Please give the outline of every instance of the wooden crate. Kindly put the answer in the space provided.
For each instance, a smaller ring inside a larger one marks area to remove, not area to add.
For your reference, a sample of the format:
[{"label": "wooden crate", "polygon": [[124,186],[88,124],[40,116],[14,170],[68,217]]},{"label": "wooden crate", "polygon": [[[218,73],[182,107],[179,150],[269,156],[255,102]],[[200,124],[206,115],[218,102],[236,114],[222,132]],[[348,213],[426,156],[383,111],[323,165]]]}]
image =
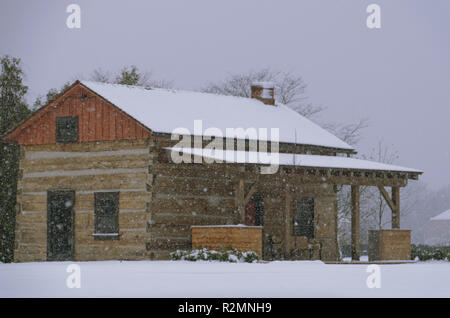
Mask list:
[{"label": "wooden crate", "polygon": [[222,225],[213,225],[209,226],[192,226],[192,248],[205,248],[217,250],[237,249],[240,251],[253,251],[262,257],[262,226],[246,226],[238,225],[240,226]]},{"label": "wooden crate", "polygon": [[369,230],[369,261],[390,260],[411,260],[411,230],[405,230],[393,229],[391,230]]}]

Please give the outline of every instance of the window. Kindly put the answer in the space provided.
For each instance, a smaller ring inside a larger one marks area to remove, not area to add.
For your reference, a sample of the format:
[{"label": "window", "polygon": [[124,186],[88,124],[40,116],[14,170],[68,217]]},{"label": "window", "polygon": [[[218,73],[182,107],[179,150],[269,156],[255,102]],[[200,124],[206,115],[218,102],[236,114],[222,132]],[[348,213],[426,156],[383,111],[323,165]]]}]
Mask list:
[{"label": "window", "polygon": [[264,200],[262,195],[260,194],[256,194],[253,196],[253,200],[254,198],[256,204],[255,208],[256,212],[255,222],[255,226],[263,226],[264,224]]},{"label": "window", "polygon": [[296,202],[296,208],[294,212],[294,236],[305,236],[309,238],[314,238],[314,198],[302,198]]},{"label": "window", "polygon": [[94,237],[97,239],[118,239],[119,237],[118,215],[119,211],[119,192],[94,192],[95,208],[95,230]]},{"label": "window", "polygon": [[74,143],[78,142],[78,116],[66,116],[64,117],[56,117],[56,142],[64,144],[67,143]]}]

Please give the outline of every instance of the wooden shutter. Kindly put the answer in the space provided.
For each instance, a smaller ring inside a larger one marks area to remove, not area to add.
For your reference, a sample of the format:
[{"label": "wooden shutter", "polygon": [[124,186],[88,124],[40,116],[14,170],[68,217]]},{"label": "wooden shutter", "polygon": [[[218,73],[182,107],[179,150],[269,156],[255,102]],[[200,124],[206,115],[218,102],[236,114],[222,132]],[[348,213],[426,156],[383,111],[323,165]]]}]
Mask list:
[{"label": "wooden shutter", "polygon": [[297,201],[296,208],[294,216],[294,236],[305,236],[311,239],[314,238],[314,198],[303,198]]},{"label": "wooden shutter", "polygon": [[119,226],[118,222],[119,204],[119,192],[94,192],[95,208],[95,232],[94,236],[98,239],[118,239]]},{"label": "wooden shutter", "polygon": [[79,137],[78,136],[78,116],[65,116],[63,117],[56,117],[56,143],[63,143],[61,144],[70,143],[74,143],[78,142]]},{"label": "wooden shutter", "polygon": [[255,194],[254,197],[256,205],[255,210],[255,225],[258,226],[263,226],[264,224],[264,199],[263,195],[259,194]]}]

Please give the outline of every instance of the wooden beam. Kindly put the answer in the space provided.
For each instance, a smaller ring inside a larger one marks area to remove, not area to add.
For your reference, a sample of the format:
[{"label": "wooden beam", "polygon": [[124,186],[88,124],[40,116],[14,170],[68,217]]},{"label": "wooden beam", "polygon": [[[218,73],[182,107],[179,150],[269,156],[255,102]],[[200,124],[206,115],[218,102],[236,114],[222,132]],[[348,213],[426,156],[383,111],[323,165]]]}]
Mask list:
[{"label": "wooden beam", "polygon": [[400,227],[400,188],[397,186],[392,186],[392,198],[390,197],[388,193],[384,188],[383,186],[378,186],[380,192],[387,203],[391,210],[392,216],[392,220],[391,227],[394,229],[399,229]]},{"label": "wooden beam", "polygon": [[395,204],[391,199],[388,193],[383,186],[378,186],[379,190],[386,202],[389,206],[392,212],[393,211],[395,210]]},{"label": "wooden beam", "polygon": [[339,257],[340,253],[338,235],[338,226],[339,228],[338,213],[339,209],[338,204],[338,186],[334,185],[333,188],[335,194],[334,207],[334,218],[335,222],[334,227],[334,235],[336,254],[336,261],[340,259]]},{"label": "wooden beam", "polygon": [[394,209],[392,211],[392,221],[391,225],[392,229],[399,229],[400,227],[400,188],[398,187],[392,187],[392,200],[394,205]]},{"label": "wooden beam", "polygon": [[236,203],[239,217],[240,221],[241,224],[245,224],[245,216],[244,189],[244,179],[239,179],[238,186],[237,184],[236,199]]},{"label": "wooden beam", "polygon": [[255,182],[251,187],[249,191],[245,197],[244,201],[244,205],[246,205],[249,201],[255,192],[256,192],[257,188],[257,183]]},{"label": "wooden beam", "polygon": [[352,216],[351,214],[351,238],[352,260],[355,261],[360,261],[360,187],[357,185],[352,185],[351,188]]},{"label": "wooden beam", "polygon": [[285,208],[284,219],[285,223],[284,238],[284,246],[285,256],[289,256],[290,251],[291,247],[292,231],[292,211],[291,213],[292,197],[291,190],[289,186],[286,186],[285,191]]}]

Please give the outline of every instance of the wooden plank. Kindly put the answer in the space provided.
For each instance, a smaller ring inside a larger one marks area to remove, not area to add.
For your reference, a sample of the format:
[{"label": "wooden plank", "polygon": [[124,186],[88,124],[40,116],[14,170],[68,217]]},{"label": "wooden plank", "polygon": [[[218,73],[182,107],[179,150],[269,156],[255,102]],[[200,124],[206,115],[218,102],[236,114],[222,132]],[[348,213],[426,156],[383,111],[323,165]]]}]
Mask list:
[{"label": "wooden plank", "polygon": [[236,203],[237,209],[241,224],[245,224],[245,204],[244,199],[245,201],[244,192],[244,179],[240,179],[237,185],[236,194]]},{"label": "wooden plank", "polygon": [[[55,116],[79,116],[79,142],[92,141],[99,141],[115,139],[125,139],[150,138],[150,131],[136,120],[127,115],[118,108],[105,100],[97,94],[86,89],[82,89],[88,96],[87,100],[80,99],[81,93],[81,83],[76,83],[54,101],[36,113],[16,130],[7,137],[9,141],[16,141],[21,144],[28,145],[55,143],[53,135],[55,131],[53,125],[55,120]],[[121,126],[117,127],[111,123],[111,117],[112,113],[116,114],[121,119]],[[122,130],[119,132],[114,131],[114,138],[112,132],[112,128]],[[138,128],[144,132],[137,132]],[[74,98],[66,98],[70,96]]]},{"label": "wooden plank", "polygon": [[117,135],[116,130],[116,120],[117,114],[114,110],[110,110],[109,115],[110,134],[109,139],[111,140],[115,140]]},{"label": "wooden plank", "polygon": [[382,186],[378,186],[380,192],[387,203],[391,210],[392,216],[392,220],[391,227],[394,229],[399,229],[400,227],[400,190],[398,186],[393,186],[392,189],[392,198],[391,198],[386,190]]},{"label": "wooden plank", "polygon": [[360,257],[360,187],[354,184],[351,188],[352,213],[351,218],[351,237],[352,259],[354,261],[359,261]]},{"label": "wooden plank", "polygon": [[123,155],[90,157],[85,157],[81,159],[76,157],[72,158],[66,158],[34,159],[22,161],[22,165],[24,176],[28,173],[38,172],[67,170],[68,171],[75,170],[98,169],[120,169],[143,168],[148,167],[148,155],[144,154],[131,154],[127,155]]},{"label": "wooden plank", "polygon": [[144,187],[147,179],[147,173],[126,173],[124,174],[102,175],[88,175],[69,177],[64,177],[30,178],[25,181],[23,185],[23,192],[39,192],[48,190],[50,184],[52,189],[72,188],[78,191],[83,190],[112,189],[132,189]]},{"label": "wooden plank", "polygon": [[392,187],[392,200],[394,208],[392,211],[392,225],[391,225],[393,229],[399,229],[400,227],[400,191],[399,187]]},{"label": "wooden plank", "polygon": [[95,129],[95,140],[102,140],[102,105],[103,107],[102,103],[97,103],[95,106]]},{"label": "wooden plank", "polygon": [[244,205],[248,203],[250,199],[256,191],[257,189],[257,183],[255,182],[251,187],[251,188],[245,197],[244,201]]},{"label": "wooden plank", "polygon": [[284,250],[286,255],[289,255],[291,249],[292,235],[292,212],[291,208],[292,204],[292,195],[289,187],[286,187],[285,192],[285,203],[284,224]]},{"label": "wooden plank", "polygon": [[395,204],[391,199],[388,193],[383,186],[378,186],[380,192],[390,208],[392,212],[395,210]]},{"label": "wooden plank", "polygon": [[88,152],[109,151],[125,150],[134,149],[143,149],[148,148],[149,140],[145,139],[139,140],[119,140],[96,142],[84,142],[72,144],[57,144],[35,145],[26,145],[26,152],[37,152],[46,151],[50,152],[55,151],[62,152],[60,151],[75,152]]}]

